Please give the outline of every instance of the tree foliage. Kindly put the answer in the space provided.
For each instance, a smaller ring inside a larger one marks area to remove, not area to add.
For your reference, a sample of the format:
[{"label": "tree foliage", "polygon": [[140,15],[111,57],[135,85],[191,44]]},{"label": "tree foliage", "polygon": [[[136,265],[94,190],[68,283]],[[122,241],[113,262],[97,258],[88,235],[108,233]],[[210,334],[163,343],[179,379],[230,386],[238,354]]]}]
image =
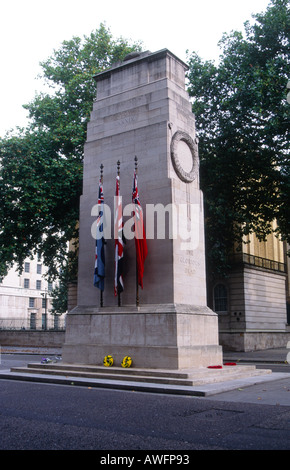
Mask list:
[{"label": "tree foliage", "polygon": [[228,255],[233,247],[233,242],[242,242],[243,235],[253,232],[263,241],[272,230],[272,220],[277,219],[279,224],[277,233],[290,243],[289,184],[289,117],[290,107],[287,101],[287,83],[290,77],[289,39],[290,29],[290,14],[287,0],[273,0],[264,13],[253,15],[254,22],[246,21],[244,33],[235,31],[224,35],[220,42],[222,52],[218,64],[211,61],[203,61],[194,51],[189,57],[189,92],[193,99],[193,112],[195,113],[199,142],[201,165],[201,185],[205,199],[206,229],[207,250],[212,270],[215,265],[216,275],[226,273]]},{"label": "tree foliage", "polygon": [[79,201],[82,185],[82,163],[87,124],[96,94],[96,84],[93,77],[132,51],[141,49],[139,43],[131,44],[123,38],[114,39],[105,25],[101,24],[98,30],[83,38],[75,37],[68,41],[64,41],[59,49],[54,51],[53,55],[41,64],[44,83],[49,86],[49,92],[37,94],[31,102],[24,106],[29,112],[30,121],[27,128],[8,133],[0,142],[0,277],[5,275],[8,269],[15,263],[22,269],[24,259],[36,253],[42,255],[52,277],[57,277],[60,267],[67,264],[67,247],[70,240],[77,237],[76,230],[79,214]]}]

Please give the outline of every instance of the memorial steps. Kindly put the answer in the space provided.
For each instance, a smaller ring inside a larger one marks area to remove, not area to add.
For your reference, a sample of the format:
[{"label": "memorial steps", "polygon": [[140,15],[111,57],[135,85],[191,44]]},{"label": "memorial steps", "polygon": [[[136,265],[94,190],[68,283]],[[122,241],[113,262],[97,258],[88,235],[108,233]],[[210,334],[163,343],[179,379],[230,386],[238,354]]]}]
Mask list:
[{"label": "memorial steps", "polygon": [[190,370],[169,370],[130,368],[67,364],[63,363],[54,363],[42,364],[32,363],[24,367],[14,367],[6,376],[11,379],[49,383],[105,388],[136,391],[147,391],[151,392],[205,396],[239,388],[274,379],[274,375],[270,369],[258,369],[253,365],[224,365],[220,368],[198,368]]}]

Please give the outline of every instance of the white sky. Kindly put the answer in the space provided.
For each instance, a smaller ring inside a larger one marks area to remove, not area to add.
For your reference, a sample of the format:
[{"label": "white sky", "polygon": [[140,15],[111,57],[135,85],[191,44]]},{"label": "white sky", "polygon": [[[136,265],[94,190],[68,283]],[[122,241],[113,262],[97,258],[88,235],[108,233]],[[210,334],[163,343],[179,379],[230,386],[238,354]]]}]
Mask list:
[{"label": "white sky", "polygon": [[69,40],[74,36],[84,37],[99,27],[100,23],[104,22],[115,38],[122,36],[133,41],[142,40],[145,49],[153,52],[166,48],[183,60],[186,61],[186,50],[195,51],[204,59],[214,59],[218,57],[217,44],[223,33],[233,30],[243,30],[243,23],[251,18],[252,13],[259,13],[266,10],[270,0],[148,0],[144,2],[129,0],[15,0],[2,1],[0,12],[0,43],[1,65],[0,102],[1,106],[0,119],[0,136],[4,136],[6,131],[17,126],[25,126],[27,113],[21,106],[33,99],[36,91],[41,91],[42,83],[36,76],[42,71],[38,63],[51,56],[64,40]]}]

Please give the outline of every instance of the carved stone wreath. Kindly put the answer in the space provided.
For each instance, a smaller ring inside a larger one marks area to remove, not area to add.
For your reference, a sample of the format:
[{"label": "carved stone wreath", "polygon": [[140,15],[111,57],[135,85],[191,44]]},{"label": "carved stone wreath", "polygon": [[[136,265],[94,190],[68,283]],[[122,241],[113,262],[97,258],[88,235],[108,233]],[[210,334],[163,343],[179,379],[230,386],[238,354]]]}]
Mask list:
[{"label": "carved stone wreath", "polygon": [[[171,157],[173,166],[178,177],[184,182],[189,183],[193,181],[197,178],[198,172],[198,167],[199,163],[198,161],[197,142],[194,142],[192,138],[186,133],[181,131],[177,131],[172,137],[171,146]],[[178,157],[178,153],[177,149],[179,141],[182,141],[186,143],[190,150],[192,158],[192,166],[190,171],[185,171],[182,167]]]}]

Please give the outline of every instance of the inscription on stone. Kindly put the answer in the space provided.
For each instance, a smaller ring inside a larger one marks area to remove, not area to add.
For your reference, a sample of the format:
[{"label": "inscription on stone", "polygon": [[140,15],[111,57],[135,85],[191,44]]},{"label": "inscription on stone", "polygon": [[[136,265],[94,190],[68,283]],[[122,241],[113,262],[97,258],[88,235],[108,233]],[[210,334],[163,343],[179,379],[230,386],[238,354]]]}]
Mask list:
[{"label": "inscription on stone", "polygon": [[194,259],[184,256],[180,256],[179,259],[180,264],[183,265],[184,269],[184,271],[187,275],[192,276],[196,273],[196,271],[200,266],[200,262],[198,259]]},{"label": "inscription on stone", "polygon": [[117,121],[120,126],[124,126],[129,125],[135,122],[138,116],[138,112],[127,111],[123,111],[116,116]]}]

